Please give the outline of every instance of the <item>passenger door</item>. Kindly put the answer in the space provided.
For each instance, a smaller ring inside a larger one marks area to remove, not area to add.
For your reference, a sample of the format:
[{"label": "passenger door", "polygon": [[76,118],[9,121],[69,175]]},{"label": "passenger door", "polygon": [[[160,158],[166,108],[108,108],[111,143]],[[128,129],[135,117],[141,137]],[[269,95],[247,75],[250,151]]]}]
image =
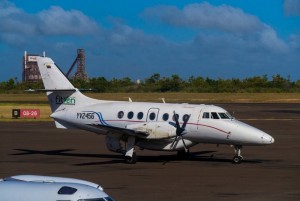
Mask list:
[{"label": "passenger door", "polygon": [[148,110],[147,119],[146,121],[148,122],[152,122],[157,121],[159,112],[159,108],[151,108]]}]

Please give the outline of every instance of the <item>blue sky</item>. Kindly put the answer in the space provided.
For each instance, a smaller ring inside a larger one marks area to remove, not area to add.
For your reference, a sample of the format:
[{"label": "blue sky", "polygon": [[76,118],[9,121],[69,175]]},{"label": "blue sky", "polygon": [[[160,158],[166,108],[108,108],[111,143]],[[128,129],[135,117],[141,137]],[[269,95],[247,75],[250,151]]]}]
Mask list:
[{"label": "blue sky", "polygon": [[84,48],[86,52],[86,59],[87,69],[89,77],[103,76],[107,79],[129,77],[133,79],[143,79],[159,72],[163,76],[177,74],[186,79],[191,76],[198,76],[214,78],[242,78],[265,75],[270,76],[280,74],[285,77],[291,76],[292,80],[300,80],[300,0],[209,0],[205,1],[171,0],[164,1],[116,0],[105,1],[101,0],[45,0],[41,1],[31,0],[0,0],[0,60],[1,66],[0,81],[5,81],[11,78],[17,77],[21,80],[21,68],[23,51],[40,54],[45,50],[47,56],[51,57],[66,73],[75,58],[77,48]]}]

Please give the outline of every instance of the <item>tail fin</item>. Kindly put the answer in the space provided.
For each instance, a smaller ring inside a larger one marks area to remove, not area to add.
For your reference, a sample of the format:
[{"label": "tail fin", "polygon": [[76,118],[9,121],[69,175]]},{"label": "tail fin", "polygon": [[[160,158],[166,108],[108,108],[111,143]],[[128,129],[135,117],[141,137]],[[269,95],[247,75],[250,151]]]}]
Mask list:
[{"label": "tail fin", "polygon": [[74,87],[62,72],[56,65],[51,58],[43,57],[38,57],[38,61],[37,59],[39,69],[48,98],[53,114],[56,113],[57,114],[79,106],[79,107],[96,103],[100,101],[88,97],[82,94],[79,90]]},{"label": "tail fin", "polygon": [[48,90],[75,90],[75,88],[69,81],[61,71],[55,64],[51,58],[45,57],[38,57],[38,66],[41,74],[45,89]]}]

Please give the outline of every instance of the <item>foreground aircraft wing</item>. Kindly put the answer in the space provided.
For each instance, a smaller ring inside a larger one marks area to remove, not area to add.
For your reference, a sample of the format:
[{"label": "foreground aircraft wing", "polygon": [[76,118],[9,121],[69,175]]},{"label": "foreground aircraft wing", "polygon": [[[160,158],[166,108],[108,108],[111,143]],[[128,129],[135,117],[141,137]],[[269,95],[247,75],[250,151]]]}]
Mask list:
[{"label": "foreground aircraft wing", "polygon": [[104,192],[102,187],[97,184],[88,181],[77,179],[72,178],[56,177],[47,176],[31,175],[15,175],[17,176],[8,177],[0,180],[0,201],[48,201],[61,200],[94,201],[114,201],[109,195]]}]

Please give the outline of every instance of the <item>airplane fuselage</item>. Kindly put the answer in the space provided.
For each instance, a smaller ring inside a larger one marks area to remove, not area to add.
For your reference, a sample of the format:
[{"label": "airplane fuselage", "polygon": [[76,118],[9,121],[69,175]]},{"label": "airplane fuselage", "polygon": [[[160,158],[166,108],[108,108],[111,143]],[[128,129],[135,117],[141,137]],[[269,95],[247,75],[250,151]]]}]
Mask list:
[{"label": "airplane fuselage", "polygon": [[[174,121],[174,112],[178,115],[179,124],[182,125],[185,117],[190,116],[185,129],[184,139],[187,146],[191,146],[198,143],[228,144],[241,145],[263,145],[273,143],[273,138],[264,132],[251,126],[232,118],[228,112],[222,108],[212,105],[179,104],[157,103],[133,102],[118,102],[113,101],[109,102],[103,102],[87,106],[71,109],[63,113],[59,112],[53,113],[51,116],[56,119],[68,122],[76,127],[102,134],[108,134],[111,130],[106,129],[107,126],[115,128],[129,128],[137,131],[142,130],[150,135],[142,137],[137,143],[137,146],[148,149],[156,150],[174,150],[183,149],[183,143],[179,142],[175,146],[171,146],[173,139],[176,135],[174,126],[172,125]],[[160,127],[161,131],[157,131]]]}]

